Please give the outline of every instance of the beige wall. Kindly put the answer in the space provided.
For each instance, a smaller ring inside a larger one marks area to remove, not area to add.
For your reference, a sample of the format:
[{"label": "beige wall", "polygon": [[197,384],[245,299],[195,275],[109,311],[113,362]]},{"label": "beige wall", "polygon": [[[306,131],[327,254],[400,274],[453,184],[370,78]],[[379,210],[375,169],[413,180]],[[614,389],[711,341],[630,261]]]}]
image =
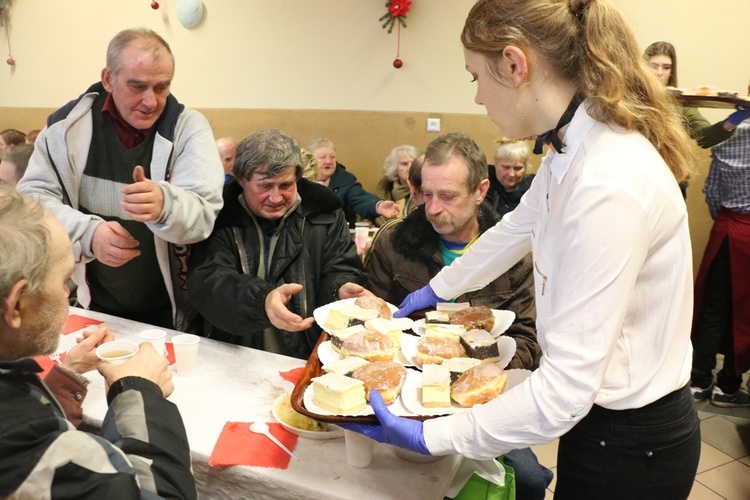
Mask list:
[{"label": "beige wall", "polygon": [[[372,189],[382,173],[382,161],[394,145],[410,142],[421,149],[437,134],[425,133],[426,117],[441,117],[444,131],[463,130],[474,136],[490,155],[497,132],[473,99],[474,85],[469,83],[458,38],[464,19],[474,0],[415,0],[401,37],[402,70],[391,66],[396,54],[396,31],[389,36],[377,20],[385,11],[384,0],[204,0],[205,15],[201,25],[191,30],[183,29],[175,15],[176,0],[160,0],[161,9],[153,11],[146,0],[80,2],[72,0],[16,0],[11,11],[10,36],[16,67],[0,64],[0,130],[11,127],[26,130],[42,127],[46,114],[79,94],[100,75],[106,44],[114,33],[126,27],[145,26],[160,32],[171,44],[177,60],[173,93],[189,106],[203,110],[218,136],[232,135],[239,139],[260,126],[278,126],[298,138],[302,144],[317,136],[326,136],[337,144],[340,159],[360,177],[366,187]],[[614,0],[634,29],[642,47],[656,40],[669,40],[678,47],[680,84],[686,88],[709,84],[733,90],[745,90],[750,74],[750,32],[745,25],[750,16],[750,0],[719,0],[708,6],[704,0]],[[695,258],[701,255],[710,223],[700,191],[708,164],[704,151],[703,160],[691,186],[688,200]],[[705,115],[713,121],[726,117],[726,110],[706,110]],[[0,54],[7,54],[4,28],[0,28]]]}]

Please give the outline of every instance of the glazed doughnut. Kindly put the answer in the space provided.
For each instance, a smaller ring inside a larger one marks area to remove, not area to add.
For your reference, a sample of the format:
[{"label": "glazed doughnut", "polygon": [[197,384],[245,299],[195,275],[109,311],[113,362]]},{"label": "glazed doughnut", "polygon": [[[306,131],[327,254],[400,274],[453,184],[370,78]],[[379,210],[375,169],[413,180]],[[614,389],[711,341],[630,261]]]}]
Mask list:
[{"label": "glazed doughnut", "polygon": [[378,391],[386,404],[391,404],[399,395],[406,379],[407,371],[405,367],[391,361],[378,362],[370,363],[359,368],[352,373],[352,378],[363,381],[366,393],[366,400],[370,402],[370,393],[374,390]]}]

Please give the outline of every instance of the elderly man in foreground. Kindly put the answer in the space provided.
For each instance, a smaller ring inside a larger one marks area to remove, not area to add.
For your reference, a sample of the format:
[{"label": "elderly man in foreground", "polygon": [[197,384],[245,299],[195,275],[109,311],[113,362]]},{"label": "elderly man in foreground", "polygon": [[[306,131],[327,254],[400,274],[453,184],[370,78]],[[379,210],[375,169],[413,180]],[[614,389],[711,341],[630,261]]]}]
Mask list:
[{"label": "elderly man in foreground", "polygon": [[274,129],[264,129],[242,140],[237,149],[233,180],[224,189],[224,205],[212,234],[206,241],[194,247],[188,270],[188,292],[192,302],[207,322],[204,334],[216,339],[305,359],[309,356],[321,332],[311,317],[314,309],[336,300],[354,297],[367,293],[361,285],[365,280],[364,271],[348,229],[340,199],[330,190],[301,177],[301,153],[294,139]]},{"label": "elderly man in foreground", "polygon": [[[0,462],[0,498],[197,498],[190,466],[190,450],[181,417],[176,407],[165,399],[173,390],[171,374],[167,369],[167,361],[146,342],[132,359],[121,365],[99,363],[93,350],[97,341],[112,339],[104,327],[90,334],[67,354],[66,361],[75,358],[76,363],[55,366],[43,383],[37,374],[43,370],[31,357],[57,351],[60,330],[68,315],[68,291],[66,282],[75,267],[70,242],[62,225],[33,200],[7,186],[0,186],[0,311]],[[66,387],[81,385],[77,374],[97,366],[107,383],[109,407],[99,437],[76,430],[71,420],[80,420],[80,402],[66,396]]]}]

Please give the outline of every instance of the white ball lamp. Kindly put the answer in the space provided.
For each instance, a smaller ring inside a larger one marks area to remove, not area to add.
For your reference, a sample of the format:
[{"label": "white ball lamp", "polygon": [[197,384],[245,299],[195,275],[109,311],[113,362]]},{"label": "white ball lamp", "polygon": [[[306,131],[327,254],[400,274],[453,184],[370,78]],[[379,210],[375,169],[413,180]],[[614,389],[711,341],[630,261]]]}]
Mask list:
[{"label": "white ball lamp", "polygon": [[178,19],[185,28],[190,29],[198,25],[202,19],[203,13],[203,5],[201,0],[177,0],[176,10]]}]

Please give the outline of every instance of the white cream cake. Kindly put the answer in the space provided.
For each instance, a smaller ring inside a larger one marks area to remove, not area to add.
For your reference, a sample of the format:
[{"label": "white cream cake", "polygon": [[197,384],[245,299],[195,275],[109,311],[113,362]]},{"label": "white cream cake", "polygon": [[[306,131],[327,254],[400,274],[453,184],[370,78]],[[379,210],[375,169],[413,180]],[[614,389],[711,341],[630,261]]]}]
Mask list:
[{"label": "white cream cake", "polygon": [[355,356],[350,356],[348,357],[334,360],[322,366],[323,371],[327,373],[336,373],[348,376],[353,372],[359,368],[370,363],[370,362],[359,357]]},{"label": "white cream cake", "polygon": [[430,408],[451,407],[450,389],[451,379],[450,372],[444,365],[430,364],[426,364],[422,366],[422,406]]},{"label": "white cream cake", "polygon": [[365,408],[366,404],[364,382],[336,373],[329,373],[312,379],[313,389],[313,403],[321,408],[336,414],[345,415],[355,413]]},{"label": "white cream cake", "polygon": [[365,322],[365,327],[370,330],[378,332],[383,334],[390,338],[394,346],[400,349],[403,332],[401,328],[397,324],[390,320],[382,318],[375,318]]}]

